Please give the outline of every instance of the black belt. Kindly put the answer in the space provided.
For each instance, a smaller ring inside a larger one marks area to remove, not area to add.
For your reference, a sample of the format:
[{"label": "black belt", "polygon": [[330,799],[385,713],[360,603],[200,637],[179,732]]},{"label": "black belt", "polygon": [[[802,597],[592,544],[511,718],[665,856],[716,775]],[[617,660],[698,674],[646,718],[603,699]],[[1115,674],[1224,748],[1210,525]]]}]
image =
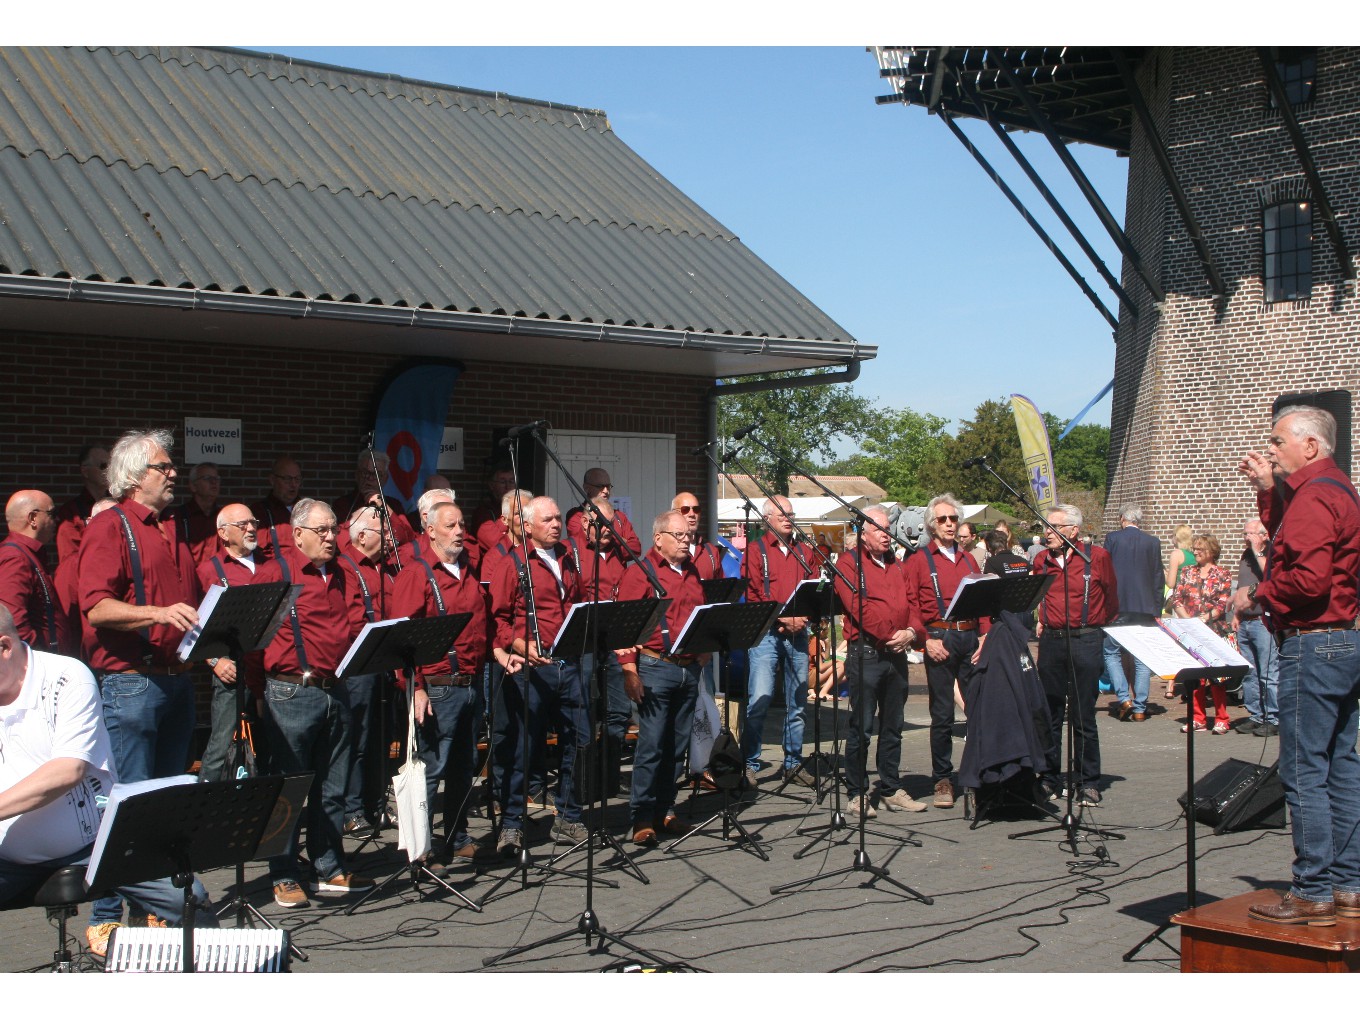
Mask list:
[{"label": "black belt", "polygon": [[1284,628],[1275,632],[1276,640],[1281,642],[1290,637],[1304,634],[1315,633],[1348,632],[1354,630],[1354,626],[1332,625],[1315,626],[1294,628]]},{"label": "black belt", "polygon": [[1081,636],[1089,634],[1102,632],[1102,628],[1097,626],[1073,627],[1051,627],[1045,626],[1044,631],[1045,636],[1051,634],[1055,636],[1069,635],[1070,636]]},{"label": "black belt", "polygon": [[471,674],[461,673],[454,675],[427,676],[422,678],[426,685],[437,687],[445,686],[458,687],[470,687],[476,678]]},{"label": "black belt", "polygon": [[640,653],[654,659],[683,667],[696,664],[699,660],[698,655],[682,655],[674,656],[661,654],[643,646],[639,649]]},{"label": "black belt", "polygon": [[337,683],[337,678],[327,674],[309,673],[307,674],[271,674],[268,678],[275,681],[306,687],[312,687],[320,689],[325,689]]}]

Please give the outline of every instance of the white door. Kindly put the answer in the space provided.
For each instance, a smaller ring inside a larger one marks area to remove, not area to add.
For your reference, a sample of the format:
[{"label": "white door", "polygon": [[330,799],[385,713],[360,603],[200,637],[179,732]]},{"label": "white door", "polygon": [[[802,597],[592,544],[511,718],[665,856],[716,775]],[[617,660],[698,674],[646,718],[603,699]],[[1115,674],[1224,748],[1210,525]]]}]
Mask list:
[{"label": "white door", "polygon": [[[670,506],[675,493],[675,438],[673,434],[599,433],[565,430],[550,430],[547,441],[578,486],[588,468],[601,467],[608,471],[612,484],[612,502],[629,517],[646,551],[651,545],[651,524],[656,515]],[[581,501],[554,463],[550,461],[545,466],[545,494],[553,497],[565,511]]]}]

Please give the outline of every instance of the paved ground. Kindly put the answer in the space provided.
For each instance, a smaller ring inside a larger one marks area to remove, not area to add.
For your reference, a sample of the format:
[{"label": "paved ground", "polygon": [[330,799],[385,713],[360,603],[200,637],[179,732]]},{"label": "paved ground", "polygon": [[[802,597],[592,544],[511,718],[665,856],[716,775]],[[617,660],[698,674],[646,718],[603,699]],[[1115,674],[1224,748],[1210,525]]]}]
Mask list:
[{"label": "paved ground", "polygon": [[[273,906],[261,864],[247,870],[250,898],[310,956],[295,973],[484,971],[484,958],[555,935],[566,938],[503,962],[490,970],[589,972],[649,955],[712,972],[842,972],[901,971],[1166,973],[1178,967],[1174,952],[1155,942],[1129,964],[1120,957],[1185,902],[1185,834],[1176,799],[1185,786],[1185,738],[1179,731],[1180,703],[1158,702],[1149,721],[1121,724],[1102,713],[1100,731],[1107,786],[1102,807],[1087,811],[1083,823],[1126,837],[1118,841],[1082,831],[1075,856],[1059,832],[1013,840],[1007,837],[1044,824],[1030,817],[994,820],[972,831],[961,806],[919,814],[881,813],[864,838],[868,861],[889,871],[889,880],[868,882],[869,873],[834,874],[855,864],[859,834],[848,829],[796,859],[809,840],[796,830],[829,823],[832,798],[817,806],[810,790],[792,787],[777,796],[771,779],[745,800],[739,817],[769,856],[768,863],[736,844],[696,835],[675,853],[630,850],[648,885],[620,868],[612,851],[596,855],[599,872],[620,887],[595,887],[593,905],[601,924],[637,947],[590,953],[576,927],[586,907],[585,882],[568,877],[510,883],[478,914],[448,899],[420,901],[408,892],[387,894],[345,917],[343,899],[314,899],[310,910],[285,911]],[[1197,831],[1200,901],[1285,883],[1291,854],[1286,830],[1256,830],[1215,836],[1202,824]],[[41,909],[6,914],[0,971],[21,971],[43,966],[55,942]],[[1278,742],[1247,735],[1196,735],[1196,776],[1228,757],[1272,763]],[[913,688],[903,746],[909,793],[925,798],[928,785],[926,698]],[[380,878],[397,866],[394,831],[388,843],[366,847],[356,858],[359,871]],[[469,876],[456,886],[476,900],[492,888],[496,875]],[[716,794],[703,794],[684,808],[696,822],[716,810]],[[225,870],[202,876],[216,899],[229,887],[233,874]],[[607,822],[622,837],[627,806],[615,800],[608,809]],[[771,894],[771,885],[811,878],[797,893]],[[898,887],[898,882],[931,898],[929,905]],[[88,907],[71,929],[83,933]],[[821,710],[829,733],[832,709]],[[538,830],[547,838],[547,815]]]}]

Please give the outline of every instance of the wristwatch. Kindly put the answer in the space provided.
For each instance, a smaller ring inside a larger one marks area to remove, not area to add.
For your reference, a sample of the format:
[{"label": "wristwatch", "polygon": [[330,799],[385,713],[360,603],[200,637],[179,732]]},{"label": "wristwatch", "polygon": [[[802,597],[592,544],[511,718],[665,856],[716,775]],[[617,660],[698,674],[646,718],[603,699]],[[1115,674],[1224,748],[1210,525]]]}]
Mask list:
[{"label": "wristwatch", "polygon": [[207,663],[211,668],[215,669],[221,658],[215,658],[207,659]]},{"label": "wristwatch", "polygon": [[1252,583],[1247,589],[1247,594],[1250,601],[1254,603],[1256,602],[1256,596],[1258,585],[1258,583]]}]

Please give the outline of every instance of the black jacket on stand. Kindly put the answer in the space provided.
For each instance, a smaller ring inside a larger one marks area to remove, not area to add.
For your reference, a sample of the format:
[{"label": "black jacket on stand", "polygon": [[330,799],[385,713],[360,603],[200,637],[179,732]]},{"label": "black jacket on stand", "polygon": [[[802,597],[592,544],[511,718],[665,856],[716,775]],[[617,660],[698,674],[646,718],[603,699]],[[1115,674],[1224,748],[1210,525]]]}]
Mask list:
[{"label": "black jacket on stand", "polygon": [[1047,704],[1027,642],[1028,634],[1014,614],[1006,613],[995,621],[982,648],[967,707],[968,733],[959,768],[959,786],[974,789],[1005,782],[1026,769],[1041,773],[1045,760],[1045,736],[1050,727]]}]

